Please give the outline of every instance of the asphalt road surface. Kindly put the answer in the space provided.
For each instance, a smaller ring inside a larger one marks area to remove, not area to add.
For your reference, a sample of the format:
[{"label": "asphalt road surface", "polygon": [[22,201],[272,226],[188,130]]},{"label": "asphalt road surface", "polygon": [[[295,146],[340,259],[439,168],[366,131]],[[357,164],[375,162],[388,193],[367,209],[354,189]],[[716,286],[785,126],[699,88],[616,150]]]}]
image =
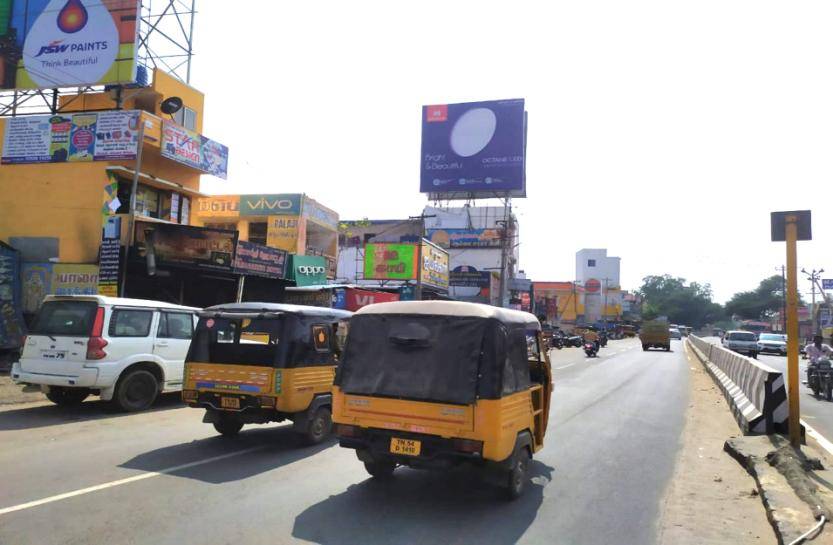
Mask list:
[{"label": "asphalt road surface", "polygon": [[112,412],[101,402],[89,401],[72,411],[45,404],[5,408],[0,416],[0,544],[49,544],[124,543],[147,544],[225,543],[268,544],[308,542],[326,545],[439,543],[443,544],[586,543],[649,544],[655,542],[661,501],[674,468],[688,395],[688,364],[680,341],[672,341],[673,353],[643,352],[634,340],[612,342],[592,361],[577,347],[554,352],[555,386],[547,444],[531,464],[533,482],[522,499],[509,504],[470,470],[436,473],[399,468],[390,483],[371,481],[352,451],[340,448],[333,442],[317,447],[300,447],[287,425],[247,426],[237,439],[219,438],[210,425],[201,423],[202,411],[181,406],[176,395],[164,400],[151,412],[126,415]]}]

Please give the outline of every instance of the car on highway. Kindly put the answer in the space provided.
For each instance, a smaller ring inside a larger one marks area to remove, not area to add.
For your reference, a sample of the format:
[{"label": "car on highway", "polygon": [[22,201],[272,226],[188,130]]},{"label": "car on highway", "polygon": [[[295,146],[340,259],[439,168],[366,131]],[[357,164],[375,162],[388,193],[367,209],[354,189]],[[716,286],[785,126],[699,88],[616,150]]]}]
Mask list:
[{"label": "car on highway", "polygon": [[787,340],[786,335],[771,333],[761,333],[758,337],[758,353],[770,353],[780,355],[787,355]]},{"label": "car on highway", "polygon": [[293,421],[293,430],[309,444],[318,444],[329,436],[332,426],[332,384],[341,349],[338,339],[353,313],[344,310],[298,305],[253,302],[224,304],[209,307],[200,313],[200,320],[186,360],[183,399],[190,407],[205,409],[203,422],[211,423],[221,435],[236,436],[245,424]]},{"label": "car on highway", "polygon": [[49,295],[45,299],[26,338],[20,359],[12,367],[11,377],[16,384],[40,386],[48,399],[59,405],[79,404],[91,394],[98,394],[102,400],[111,401],[121,410],[131,412],[150,408],[160,393],[179,391],[182,385],[184,361],[197,319],[197,308],[157,301],[108,297],[97,295],[58,296]]},{"label": "car on highway", "polygon": [[724,335],[721,342],[723,347],[741,354],[748,355],[749,357],[756,358],[759,351],[758,346],[758,337],[755,333],[747,331],[736,330],[732,331],[727,331]]},{"label": "car on highway", "polygon": [[542,449],[547,428],[552,381],[550,364],[537,317],[528,313],[480,304],[450,301],[411,301],[373,304],[362,308],[353,316],[344,355],[333,386],[333,418],[341,447],[353,449],[374,479],[389,479],[398,465],[424,469],[444,469],[465,463],[481,468],[493,482],[502,485],[509,499],[518,498],[526,488],[532,455]]},{"label": "car on highway", "polygon": [[680,340],[682,339],[682,334],[679,328],[670,328],[669,330],[669,334],[671,338],[671,339]]}]

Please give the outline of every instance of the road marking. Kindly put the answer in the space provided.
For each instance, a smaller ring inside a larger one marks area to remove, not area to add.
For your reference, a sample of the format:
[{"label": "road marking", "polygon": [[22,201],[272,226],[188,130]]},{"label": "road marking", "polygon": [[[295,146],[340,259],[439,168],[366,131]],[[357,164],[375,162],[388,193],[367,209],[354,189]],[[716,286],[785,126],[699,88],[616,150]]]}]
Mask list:
[{"label": "road marking", "polygon": [[833,444],[829,441],[817,431],[808,424],[806,423],[804,419],[800,419],[800,423],[805,427],[806,434],[815,439],[817,443],[829,453],[829,454],[833,455]]},{"label": "road marking", "polygon": [[159,471],[150,472],[93,486],[72,491],[13,506],[0,509],[0,516],[10,513],[31,508],[50,503],[98,491],[139,481],[150,478],[168,474],[185,469],[214,462],[248,453],[257,450],[266,448],[262,445],[221,455],[164,469]]}]

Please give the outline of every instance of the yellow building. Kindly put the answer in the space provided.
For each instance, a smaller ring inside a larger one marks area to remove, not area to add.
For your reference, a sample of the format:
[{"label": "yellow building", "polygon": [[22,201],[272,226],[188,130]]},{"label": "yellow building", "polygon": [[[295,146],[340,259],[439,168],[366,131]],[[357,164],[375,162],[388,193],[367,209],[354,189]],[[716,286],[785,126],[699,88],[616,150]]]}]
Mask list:
[{"label": "yellow building", "polygon": [[[37,279],[27,278],[24,264],[24,300],[28,289],[52,294],[51,280],[57,276],[48,267],[63,266],[64,279],[81,277],[71,275],[74,269],[88,273],[97,265],[102,241],[102,225],[109,206],[111,215],[123,218],[120,235],[123,244],[128,238],[128,217],[131,188],[138,157],[119,156],[120,145],[131,146],[135,156],[137,136],[143,132],[136,202],[136,220],[185,225],[192,224],[193,202],[202,195],[199,191],[200,176],[206,171],[186,161],[171,158],[171,134],[189,134],[199,143],[204,113],[204,94],[161,71],[154,70],[152,84],[147,87],[123,89],[120,98],[113,92],[86,93],[60,97],[58,113],[52,116],[7,118],[0,121],[0,132],[4,136],[3,164],[0,168],[0,238],[21,251],[25,262],[36,265]],[[50,154],[26,158],[24,148],[38,131],[45,131]],[[169,97],[180,97],[183,107],[172,116],[163,114],[160,104]],[[76,293],[95,292],[97,276],[87,274],[87,283],[66,288]],[[168,156],[163,156],[163,127],[168,138]],[[113,119],[127,124],[116,125]]]},{"label": "yellow building", "polygon": [[536,312],[540,315],[545,314],[550,323],[576,323],[577,319],[582,319],[585,313],[584,298],[584,288],[572,282],[537,282],[532,283],[536,306]]},{"label": "yellow building", "polygon": [[292,254],[304,256],[322,256],[327,263],[327,278],[335,278],[338,247],[338,231],[339,217],[337,213],[304,194],[253,194],[249,195],[220,195],[200,198],[194,210],[194,225],[220,229],[238,230],[240,239],[284,250]]}]

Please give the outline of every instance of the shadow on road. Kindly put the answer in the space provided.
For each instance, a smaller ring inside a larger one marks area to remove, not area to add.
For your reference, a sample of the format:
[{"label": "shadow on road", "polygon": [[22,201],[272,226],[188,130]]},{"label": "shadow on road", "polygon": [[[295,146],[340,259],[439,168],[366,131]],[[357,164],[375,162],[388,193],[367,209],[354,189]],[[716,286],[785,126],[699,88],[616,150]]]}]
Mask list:
[{"label": "shadow on road", "polygon": [[[90,400],[73,407],[61,407],[53,404],[0,411],[0,431],[7,431],[39,428],[70,423],[110,418],[116,418],[138,414],[121,412],[109,402],[98,400]],[[144,413],[176,409],[184,407],[180,392],[160,395],[153,407]]]},{"label": "shadow on road", "polygon": [[244,429],[237,437],[224,437],[219,435],[154,450],[141,454],[120,465],[124,468],[153,472],[161,471],[186,464],[197,463],[212,458],[254,448],[251,452],[204,464],[169,472],[167,474],[214,484],[219,484],[247,478],[275,469],[315,454],[336,444],[334,438],[315,446],[305,446],[298,435],[292,431],[291,425],[277,427]]},{"label": "shadow on road", "polygon": [[352,545],[358,543],[412,544],[417,543],[434,543],[448,545],[472,543],[506,545],[516,543],[534,521],[543,501],[543,490],[550,480],[553,469],[534,459],[529,470],[533,479],[522,498],[508,503],[500,497],[500,490],[485,483],[475,470],[462,468],[451,472],[429,472],[399,468],[391,481],[381,482],[370,478],[307,509],[296,517],[292,537],[326,545]]}]

